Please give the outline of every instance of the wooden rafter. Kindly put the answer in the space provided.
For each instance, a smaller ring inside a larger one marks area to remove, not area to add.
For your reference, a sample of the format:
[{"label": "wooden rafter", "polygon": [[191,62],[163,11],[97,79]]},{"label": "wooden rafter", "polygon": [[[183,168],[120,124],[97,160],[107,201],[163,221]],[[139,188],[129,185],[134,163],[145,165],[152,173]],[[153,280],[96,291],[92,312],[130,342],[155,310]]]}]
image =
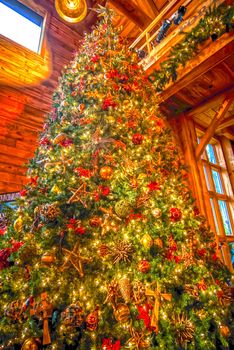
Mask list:
[{"label": "wooden rafter", "polygon": [[218,132],[219,132],[224,129],[229,127],[230,126],[234,125],[234,115],[232,115],[224,119],[222,123],[220,124],[216,130]]},{"label": "wooden rafter", "polygon": [[230,87],[226,88],[218,93],[204,100],[200,103],[193,107],[193,109],[187,113],[185,114],[189,117],[192,117],[196,115],[204,112],[211,108],[218,103],[223,103],[221,102],[225,99],[223,98],[229,99],[233,99],[234,97],[234,85],[233,85]]},{"label": "wooden rafter", "polygon": [[151,22],[151,18],[146,14],[138,7],[136,5],[132,0],[125,1],[121,0],[117,1],[113,0],[109,0],[108,3],[119,12],[125,16],[130,20],[136,24],[140,29],[145,29]]},{"label": "wooden rafter", "polygon": [[210,140],[213,136],[215,132],[215,131],[220,124],[221,122],[224,118],[227,111],[232,103],[232,99],[225,99],[222,104],[221,106],[212,120],[210,124],[202,138],[198,146],[197,146],[195,154],[196,154],[196,159],[199,160],[206,146]]}]

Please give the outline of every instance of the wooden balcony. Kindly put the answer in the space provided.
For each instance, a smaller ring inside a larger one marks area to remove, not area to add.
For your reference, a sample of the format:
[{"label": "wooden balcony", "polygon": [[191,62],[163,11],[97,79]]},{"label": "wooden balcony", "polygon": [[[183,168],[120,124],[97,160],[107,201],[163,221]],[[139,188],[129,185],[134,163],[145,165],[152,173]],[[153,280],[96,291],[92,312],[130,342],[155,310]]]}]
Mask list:
[{"label": "wooden balcony", "polygon": [[[129,49],[136,49],[145,52],[146,56],[142,59],[140,63],[146,71],[151,71],[159,66],[160,62],[165,60],[171,49],[174,46],[181,42],[184,38],[184,34],[191,31],[198,23],[212,6],[218,6],[225,2],[224,0],[206,0],[208,1],[200,0],[195,1],[193,0],[174,0],[169,2],[168,6],[164,8],[164,9],[131,45]],[[180,6],[186,7],[186,12],[182,20],[178,25],[172,24],[167,32],[167,36],[157,43],[157,39],[160,29],[163,20],[173,20],[173,16]]]}]

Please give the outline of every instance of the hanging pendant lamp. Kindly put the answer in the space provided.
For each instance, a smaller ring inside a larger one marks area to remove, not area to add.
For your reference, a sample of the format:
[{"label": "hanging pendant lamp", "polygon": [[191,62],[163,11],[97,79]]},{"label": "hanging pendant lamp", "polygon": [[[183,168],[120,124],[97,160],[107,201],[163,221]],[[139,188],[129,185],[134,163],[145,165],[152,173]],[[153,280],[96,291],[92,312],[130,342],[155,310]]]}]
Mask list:
[{"label": "hanging pendant lamp", "polygon": [[86,0],[55,0],[55,6],[56,10],[61,18],[66,21],[72,23],[76,23],[81,21],[86,17],[87,13],[87,5]]}]

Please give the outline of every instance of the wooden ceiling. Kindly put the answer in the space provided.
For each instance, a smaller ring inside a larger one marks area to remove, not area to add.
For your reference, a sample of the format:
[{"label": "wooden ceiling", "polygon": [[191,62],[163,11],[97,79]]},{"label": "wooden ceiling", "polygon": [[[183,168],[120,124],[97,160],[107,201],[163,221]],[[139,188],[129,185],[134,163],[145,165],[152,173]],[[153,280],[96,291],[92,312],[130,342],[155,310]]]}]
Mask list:
[{"label": "wooden ceiling", "polygon": [[[10,84],[6,76],[2,79],[1,72],[3,72],[3,56],[8,54],[1,49],[5,47],[3,38],[0,36],[0,150],[0,193],[20,190],[25,182],[25,164],[29,158],[33,156],[34,150],[36,148],[38,133],[42,128],[45,116],[50,111],[53,92],[56,86],[63,67],[68,64],[77,48],[84,32],[90,31],[96,20],[96,15],[95,11],[89,11],[86,19],[81,23],[76,25],[67,23],[60,19],[54,7],[54,0],[21,0],[29,3],[33,3],[44,8],[48,14],[46,33],[46,39],[50,50],[51,70],[50,77],[36,85],[19,86]],[[225,93],[233,94],[233,72],[234,56],[229,54],[227,58],[217,62],[210,70],[209,67],[195,78],[175,89],[173,93],[162,100],[161,107],[169,118],[177,116],[181,112],[190,114],[199,126],[206,128],[222,102]],[[88,8],[92,7],[99,3],[108,5],[115,10],[114,24],[118,27],[122,26],[122,35],[131,43],[164,8],[171,1],[159,0],[88,0]],[[232,117],[234,113],[232,104],[218,133],[224,133],[234,140]],[[30,68],[23,60],[20,64],[20,76],[30,74]],[[14,57],[15,51],[15,45],[9,45],[8,57]],[[22,54],[24,58],[31,53],[17,46],[18,54]],[[17,74],[17,59],[14,60],[15,68],[13,72]]]},{"label": "wooden ceiling", "polygon": [[112,0],[108,0],[107,5],[115,10],[116,14],[114,21],[115,26],[122,27],[122,35],[128,38],[129,42],[134,41],[137,37],[152,21],[159,13],[169,2],[166,0],[127,0],[118,0],[120,1]]},{"label": "wooden ceiling", "polygon": [[[181,112],[192,116],[195,122],[200,128],[204,130],[208,127],[225,97],[234,98],[234,52],[229,57],[190,82],[179,90],[165,101],[161,105],[162,110],[171,118],[178,116]],[[230,139],[234,141],[234,102],[229,108],[225,116],[225,120],[216,131],[217,136],[223,134]]]}]

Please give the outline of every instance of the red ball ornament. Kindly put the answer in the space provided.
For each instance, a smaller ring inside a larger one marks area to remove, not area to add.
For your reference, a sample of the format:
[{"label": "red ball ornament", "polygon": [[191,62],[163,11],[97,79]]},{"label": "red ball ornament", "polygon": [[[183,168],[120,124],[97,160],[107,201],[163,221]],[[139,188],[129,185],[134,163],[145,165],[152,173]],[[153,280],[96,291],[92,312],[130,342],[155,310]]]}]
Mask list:
[{"label": "red ball ornament", "polygon": [[173,222],[179,221],[181,219],[182,215],[182,213],[180,209],[175,207],[172,207],[170,210],[170,220]]},{"label": "red ball ornament", "polygon": [[145,273],[149,272],[149,271],[151,267],[150,263],[146,260],[145,259],[141,260],[138,264],[138,270],[143,273]]},{"label": "red ball ornament", "polygon": [[102,221],[100,217],[96,216],[95,216],[91,218],[90,217],[89,224],[91,227],[99,227],[102,223]]},{"label": "red ball ornament", "polygon": [[138,145],[142,144],[143,140],[143,135],[142,135],[138,133],[136,134],[134,134],[132,138],[132,142],[136,145]]}]

